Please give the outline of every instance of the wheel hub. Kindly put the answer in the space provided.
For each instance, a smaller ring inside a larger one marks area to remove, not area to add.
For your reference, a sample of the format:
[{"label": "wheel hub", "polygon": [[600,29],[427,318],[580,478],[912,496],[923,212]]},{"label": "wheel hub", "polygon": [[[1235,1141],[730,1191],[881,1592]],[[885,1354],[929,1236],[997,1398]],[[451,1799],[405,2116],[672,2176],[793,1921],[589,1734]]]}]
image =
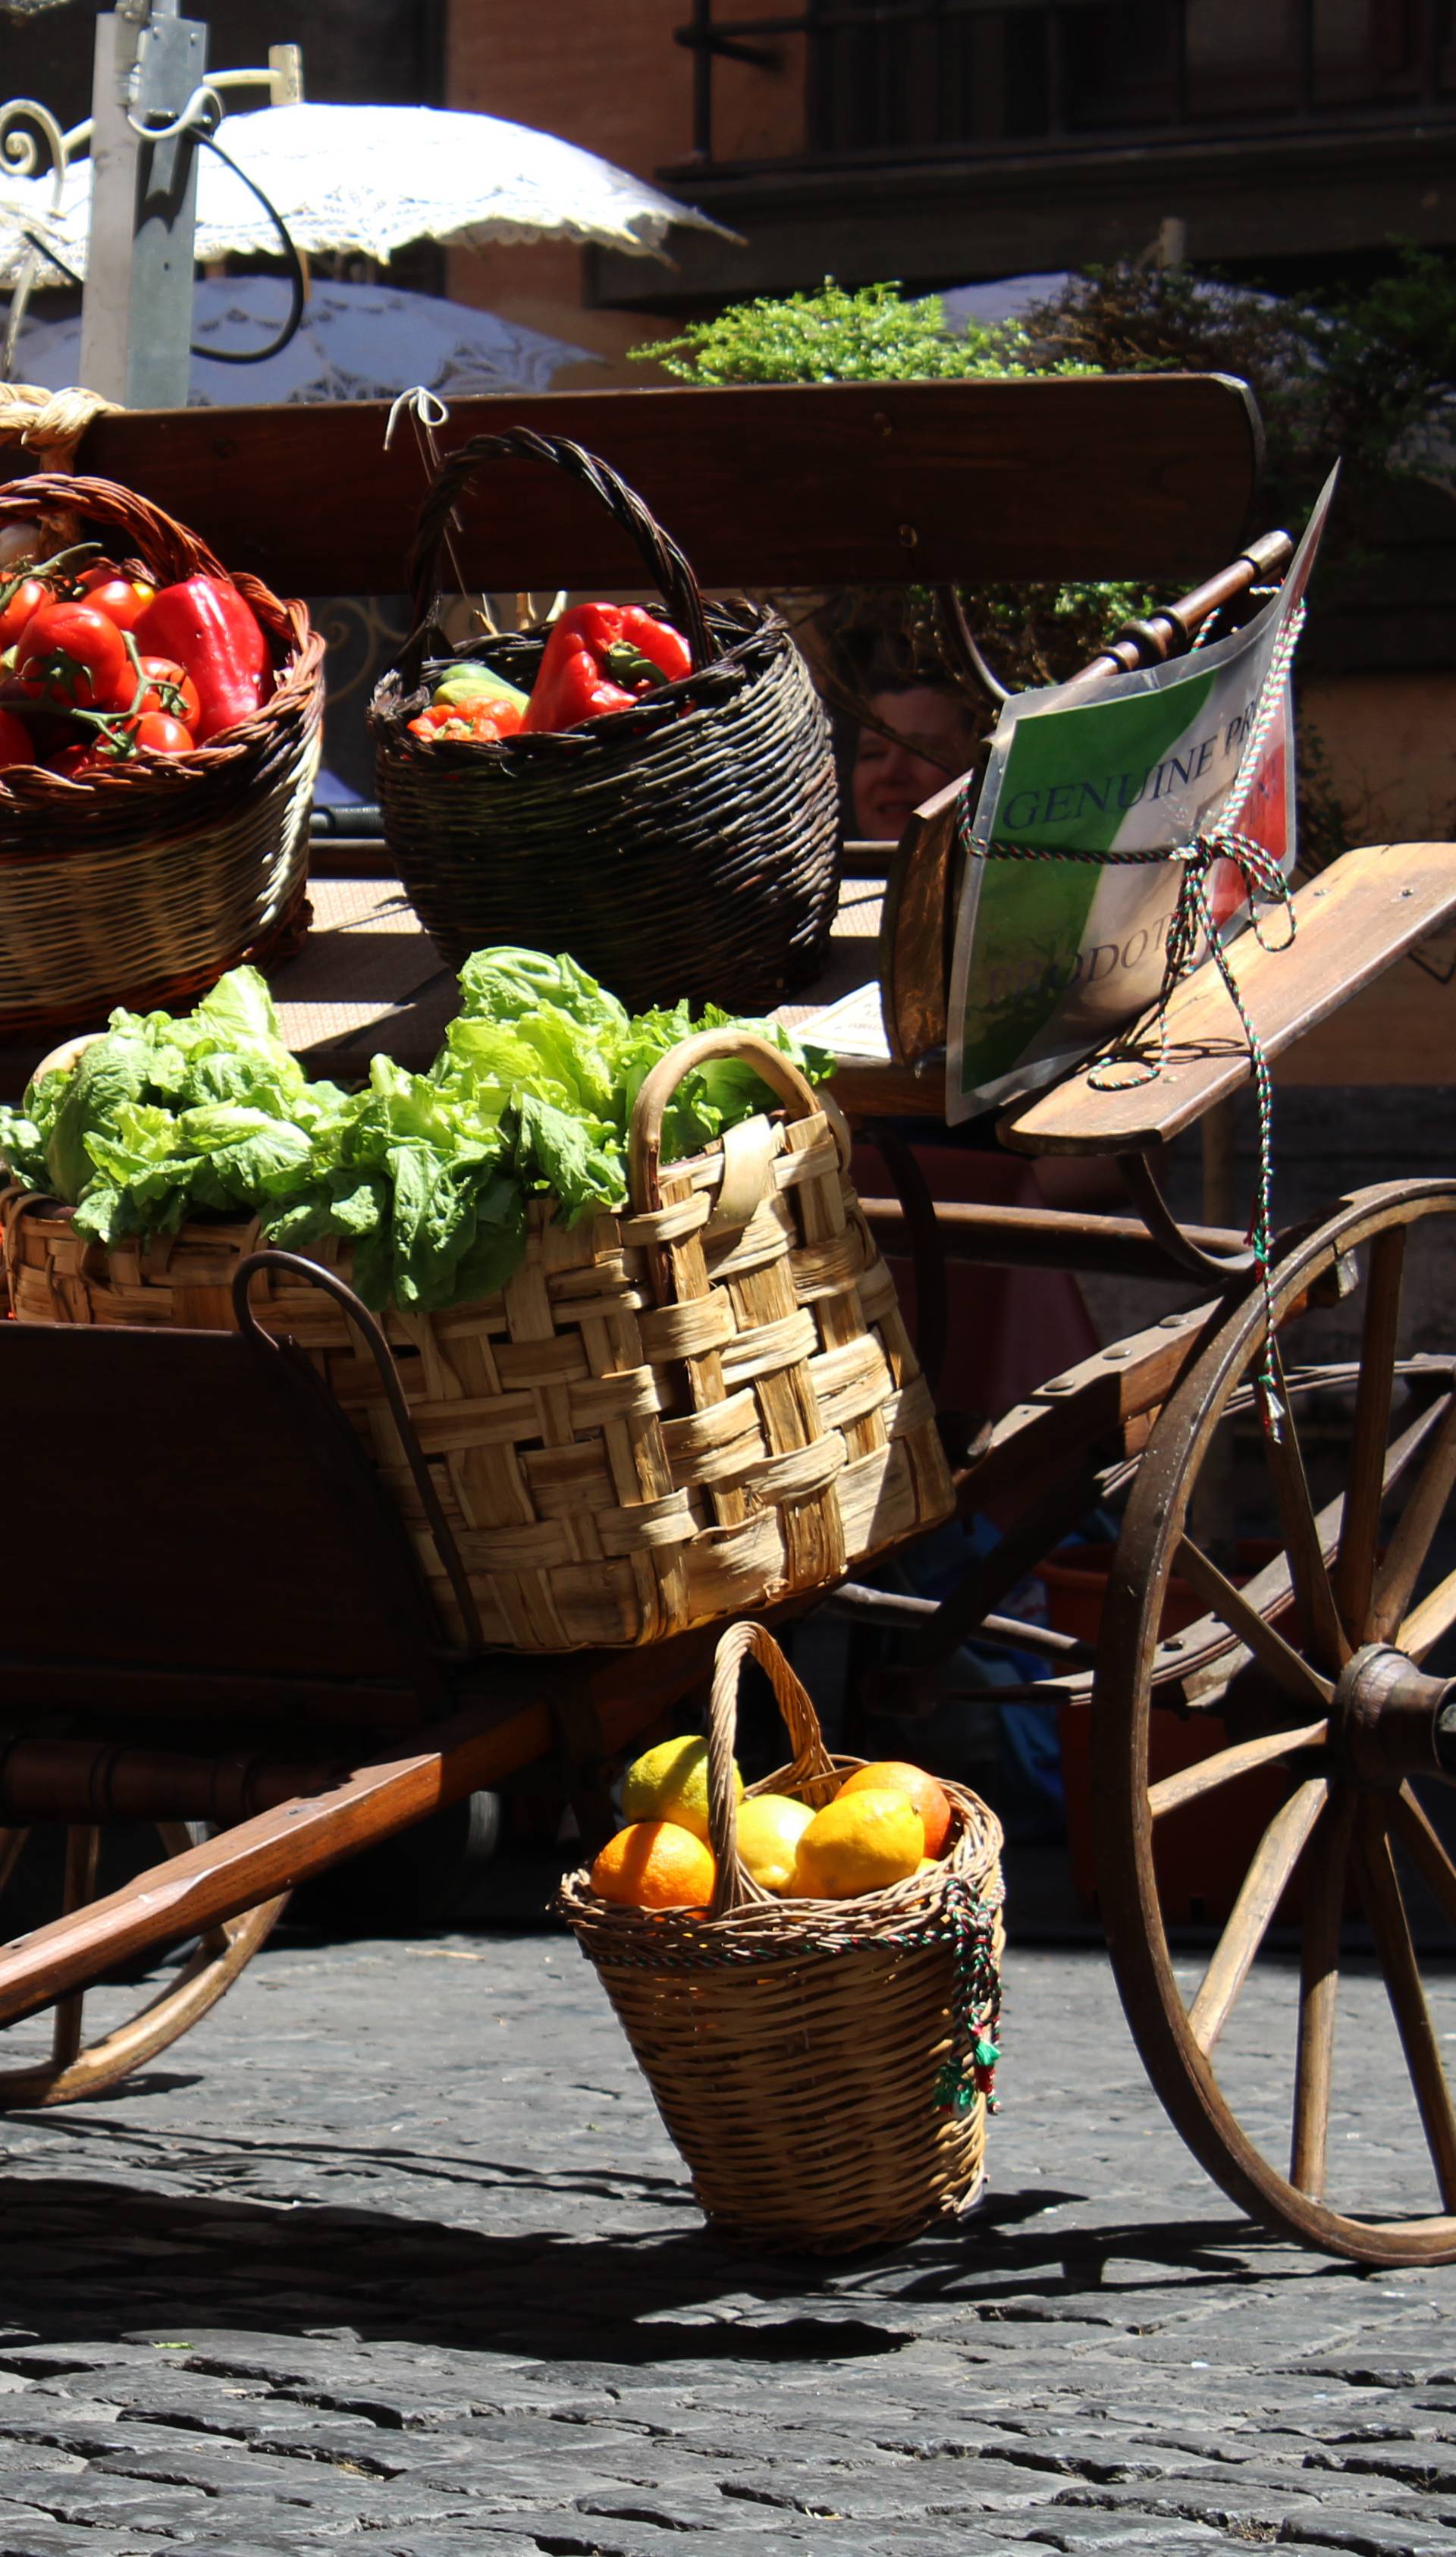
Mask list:
[{"label": "wheel hub", "polygon": [[1330,1714],[1330,1737],[1351,1776],[1363,1786],[1394,1790],[1409,1776],[1423,1773],[1456,1776],[1456,1681],[1428,1677],[1398,1650],[1387,1644],[1370,1644],[1354,1654],[1339,1678]]}]

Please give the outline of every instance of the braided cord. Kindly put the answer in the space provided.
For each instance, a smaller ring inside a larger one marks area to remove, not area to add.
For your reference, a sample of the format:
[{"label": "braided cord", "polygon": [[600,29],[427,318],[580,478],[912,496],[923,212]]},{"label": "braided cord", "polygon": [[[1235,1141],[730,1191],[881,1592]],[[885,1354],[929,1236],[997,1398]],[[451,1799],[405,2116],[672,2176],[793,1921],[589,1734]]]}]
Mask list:
[{"label": "braided cord", "polygon": [[[1242,877],[1255,938],[1264,950],[1287,950],[1295,937],[1296,917],[1286,880],[1275,857],[1242,830],[1239,823],[1256,781],[1305,614],[1300,602],[1276,637],[1234,781],[1215,818],[1190,842],[1178,847],[1099,851],[1025,846],[1000,838],[976,838],[969,791],[963,793],[957,809],[960,846],[970,859],[1045,862],[1073,861],[1111,867],[1134,867],[1174,861],[1181,869],[1177,900],[1167,937],[1163,975],[1157,996],[1153,1054],[1134,1044],[1135,1023],[1089,1072],[1088,1083],[1100,1091],[1157,1079],[1168,1059],[1167,1008],[1174,989],[1200,965],[1200,952],[1206,948],[1241,1022],[1250,1058],[1257,1108],[1258,1153],[1256,1193],[1247,1238],[1258,1269],[1264,1308],[1263,1354],[1256,1385],[1262,1425],[1276,1442],[1281,1436],[1284,1413],[1273,1367],[1272,1229],[1272,1090],[1267,1057],[1215,927],[1206,889],[1215,861],[1230,860]],[[1288,927],[1281,943],[1265,940],[1255,897],[1281,908]]]}]

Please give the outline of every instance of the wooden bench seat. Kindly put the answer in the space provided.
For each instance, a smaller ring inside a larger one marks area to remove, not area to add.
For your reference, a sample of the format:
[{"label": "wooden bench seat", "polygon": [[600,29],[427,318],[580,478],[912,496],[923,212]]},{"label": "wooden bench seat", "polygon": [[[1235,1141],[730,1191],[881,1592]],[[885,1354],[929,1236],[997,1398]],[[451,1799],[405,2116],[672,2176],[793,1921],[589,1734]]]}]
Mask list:
[{"label": "wooden bench seat", "polygon": [[[1230,949],[1230,968],[1270,1062],[1456,912],[1456,845],[1426,843],[1369,847],[1351,852],[1295,893],[1296,932],[1290,948],[1264,950],[1248,932]],[[1115,1091],[1091,1083],[1096,1058],[1030,1104],[1018,1104],[999,1124],[1003,1144],[1028,1154],[1104,1155],[1145,1151],[1168,1140],[1251,1079],[1252,1063],[1243,1027],[1216,969],[1207,961],[1174,993],[1167,1010],[1167,1060],[1152,1080]],[[1150,1015],[1142,1034],[1151,1053],[1155,1035]],[[1279,942],[1285,928],[1275,916],[1269,936]]]}]

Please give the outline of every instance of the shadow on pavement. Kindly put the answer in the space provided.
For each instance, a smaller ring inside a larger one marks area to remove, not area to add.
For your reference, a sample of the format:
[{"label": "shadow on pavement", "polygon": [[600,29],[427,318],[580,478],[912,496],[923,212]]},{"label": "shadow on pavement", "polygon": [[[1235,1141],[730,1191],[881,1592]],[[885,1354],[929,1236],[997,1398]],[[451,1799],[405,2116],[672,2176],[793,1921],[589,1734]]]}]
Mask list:
[{"label": "shadow on pavement", "polygon": [[[1162,2285],[1230,2292],[1269,2281],[1355,2270],[1315,2264],[1239,2221],[1138,2221],[1087,2230],[1016,2224],[1021,2209],[1038,2215],[1081,2196],[1003,2196],[962,2233],[928,2236],[900,2250],[841,2260],[750,2257],[701,2232],[570,2236],[541,2226],[505,2236],[375,2210],[156,2193],[115,2179],[20,2177],[0,2183],[0,2339],[97,2343],[159,2330],[183,2342],[198,2329],[304,2336],[344,2327],[360,2337],[492,2351],[548,2361],[827,2360],[897,2351],[914,2339],[912,2303],[953,2297],[990,2318],[1055,2316],[1051,2303],[1098,2295],[1110,2305],[1123,2283],[1104,2284],[1114,2260],[1141,2295]],[[604,2179],[579,2184],[474,2162],[453,2180],[514,2197],[528,2221],[534,2193],[563,2205],[660,2201],[657,2180]]]}]

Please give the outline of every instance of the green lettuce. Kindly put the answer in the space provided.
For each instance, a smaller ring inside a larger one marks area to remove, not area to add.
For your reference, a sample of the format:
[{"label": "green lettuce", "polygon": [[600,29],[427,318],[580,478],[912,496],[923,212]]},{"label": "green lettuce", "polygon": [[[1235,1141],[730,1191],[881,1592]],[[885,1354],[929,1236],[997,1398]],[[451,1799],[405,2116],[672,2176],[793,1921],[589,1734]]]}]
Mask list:
[{"label": "green lettuce", "polygon": [[[254,1214],[268,1238],[304,1253],[330,1236],[349,1241],[356,1288],[370,1305],[432,1311],[495,1291],[522,1263],[530,1199],[549,1195],[567,1223],[624,1202],[626,1142],[634,1098],[651,1066],[686,1035],[732,1019],[715,1008],[695,1017],[684,1004],[634,1016],[571,958],[504,946],[474,953],[461,972],[462,1009],[427,1075],[377,1055],[359,1091],[311,1079],[281,1038],[268,987],[254,969],[234,969],[188,1016],[113,1011],[109,1028],[71,1064],[34,1078],[19,1110],[0,1109],[0,1148],[14,1178],[70,1204],[80,1231],[108,1245],[134,1235],[171,1234],[195,1216]],[[663,1149],[668,1160],[694,1151],[776,1098],[749,1068],[725,1059],[687,1075],[667,1111]],[[818,1080],[830,1066],[772,1023],[748,1022]]]}]

